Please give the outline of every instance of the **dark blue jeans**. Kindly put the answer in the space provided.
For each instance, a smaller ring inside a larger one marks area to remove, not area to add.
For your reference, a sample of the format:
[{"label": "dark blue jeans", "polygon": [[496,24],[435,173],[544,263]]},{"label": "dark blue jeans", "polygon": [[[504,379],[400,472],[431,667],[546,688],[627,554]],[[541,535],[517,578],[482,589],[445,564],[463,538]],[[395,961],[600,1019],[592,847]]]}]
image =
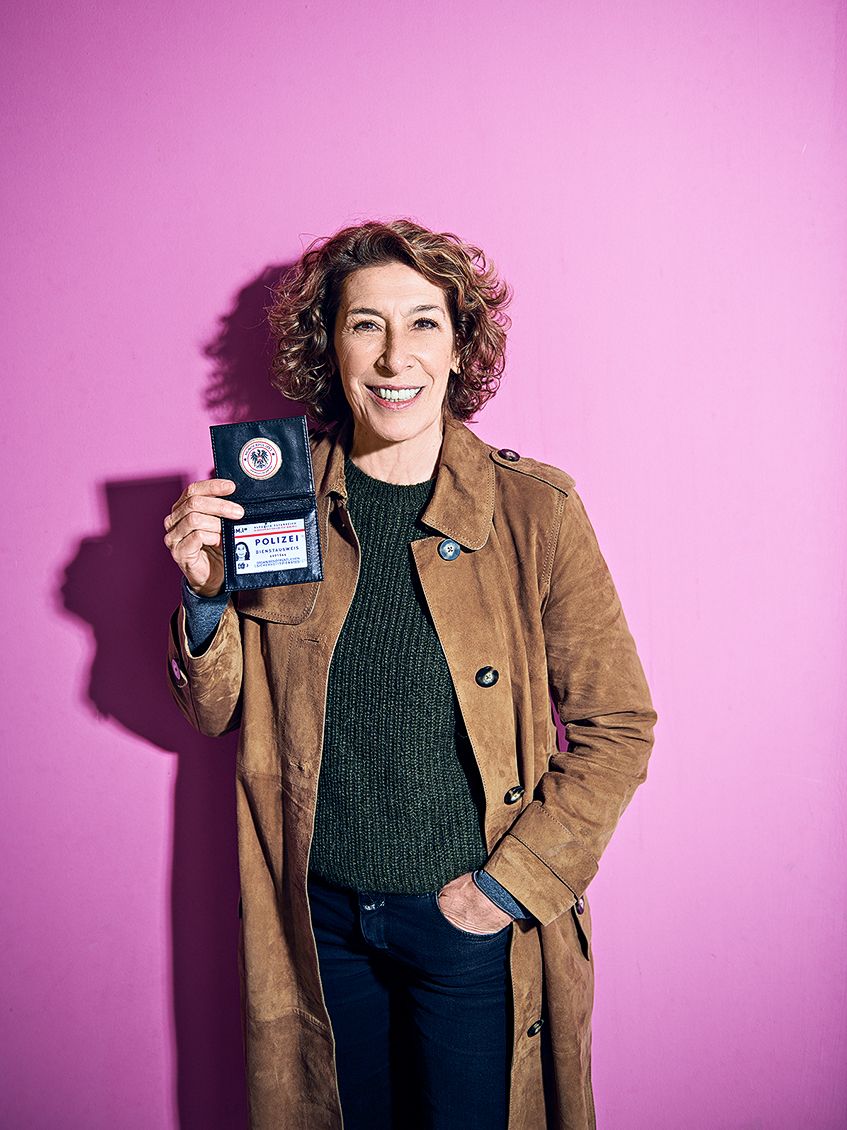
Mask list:
[{"label": "dark blue jeans", "polygon": [[418,896],[355,890],[334,886],[310,874],[309,893],[323,989],[336,1043],[336,1063],[345,1130],[506,1130],[511,1039],[511,992],[508,955],[512,924],[492,934],[472,934],[453,925],[442,915],[434,891]]}]

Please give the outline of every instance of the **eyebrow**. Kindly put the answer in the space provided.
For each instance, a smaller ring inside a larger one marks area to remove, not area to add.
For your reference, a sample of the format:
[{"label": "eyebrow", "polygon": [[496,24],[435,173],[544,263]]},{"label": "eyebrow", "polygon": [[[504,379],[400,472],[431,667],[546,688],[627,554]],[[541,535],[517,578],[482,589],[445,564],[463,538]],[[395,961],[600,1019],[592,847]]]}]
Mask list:
[{"label": "eyebrow", "polygon": [[[409,311],[407,316],[414,313],[429,311],[438,311],[443,313],[443,307],[439,305],[427,304],[421,304],[414,307]],[[377,310],[372,308],[358,307],[348,311],[348,316],[360,314],[374,315],[380,317],[385,317]]]}]

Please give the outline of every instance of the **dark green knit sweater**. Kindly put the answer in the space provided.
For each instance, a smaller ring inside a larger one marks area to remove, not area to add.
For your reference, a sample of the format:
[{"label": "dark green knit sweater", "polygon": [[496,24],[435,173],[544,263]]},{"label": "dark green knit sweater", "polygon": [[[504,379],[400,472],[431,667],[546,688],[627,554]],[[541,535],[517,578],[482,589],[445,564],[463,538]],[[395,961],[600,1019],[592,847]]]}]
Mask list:
[{"label": "dark green knit sweater", "polygon": [[365,474],[348,456],[345,461],[349,514],[363,551],[356,593],[336,645],[329,672],[325,733],[309,870],[329,881],[358,889],[418,893],[436,889],[458,875],[482,866],[487,857],[481,822],[481,788],[445,658],[417,578],[409,541],[433,533],[418,520],[433,490],[435,479],[412,485],[391,484]]}]

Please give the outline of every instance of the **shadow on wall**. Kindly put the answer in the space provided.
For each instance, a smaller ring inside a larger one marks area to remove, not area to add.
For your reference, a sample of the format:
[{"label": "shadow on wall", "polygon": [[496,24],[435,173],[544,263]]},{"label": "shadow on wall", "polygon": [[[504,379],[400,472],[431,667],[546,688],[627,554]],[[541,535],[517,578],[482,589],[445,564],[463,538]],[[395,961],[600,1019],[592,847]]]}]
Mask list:
[{"label": "shadow on wall", "polygon": [[268,379],[272,353],[270,335],[265,311],[269,301],[269,288],[293,269],[294,263],[270,265],[238,293],[232,311],[221,318],[216,336],[204,349],[204,354],[213,365],[205,396],[205,405],[217,423],[303,414],[301,405],[287,400],[271,386]]},{"label": "shadow on wall", "polygon": [[[232,1130],[247,1123],[237,969],[238,897],[234,786],[236,735],[210,740],[194,732],[169,696],[165,659],[168,621],[179,599],[179,575],[163,543],[163,519],[188,482],[184,474],[173,472],[157,476],[102,484],[109,527],[103,535],[83,538],[65,571],[60,593],[64,609],[92,627],[96,647],[88,682],[86,706],[176,757],[171,895],[173,996],[179,1126],[186,1130]],[[204,401],[212,423],[302,414],[302,407],[286,400],[268,384],[270,346],[265,320],[269,286],[289,267],[268,267],[238,294],[233,310],[220,320],[218,335],[203,350],[213,366]]]}]

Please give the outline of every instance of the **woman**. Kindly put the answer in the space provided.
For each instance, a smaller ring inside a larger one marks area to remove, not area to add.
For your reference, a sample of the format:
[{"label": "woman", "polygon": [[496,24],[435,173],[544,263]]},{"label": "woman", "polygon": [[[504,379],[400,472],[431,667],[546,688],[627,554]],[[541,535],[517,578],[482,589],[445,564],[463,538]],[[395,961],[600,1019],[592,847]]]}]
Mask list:
[{"label": "woman", "polygon": [[[398,1126],[579,1130],[595,1126],[589,1061],[593,970],[587,885],[626,805],[645,776],[656,713],[615,588],[573,481],[563,470],[482,441],[465,424],[496,390],[504,364],[507,289],[478,249],[405,220],[357,225],[307,249],[293,277],[279,285],[270,314],[278,346],[274,365],[277,387],[308,408],[324,567],[322,582],[224,594],[219,519],[242,516],[226,479],[191,483],[165,520],[166,542],[183,574],[183,600],[173,618],[169,647],[170,683],[179,706],[200,732],[217,735],[240,724],[237,783],[242,910],[240,960],[251,1125],[325,1130]],[[550,697],[569,738],[559,751]]]}]

